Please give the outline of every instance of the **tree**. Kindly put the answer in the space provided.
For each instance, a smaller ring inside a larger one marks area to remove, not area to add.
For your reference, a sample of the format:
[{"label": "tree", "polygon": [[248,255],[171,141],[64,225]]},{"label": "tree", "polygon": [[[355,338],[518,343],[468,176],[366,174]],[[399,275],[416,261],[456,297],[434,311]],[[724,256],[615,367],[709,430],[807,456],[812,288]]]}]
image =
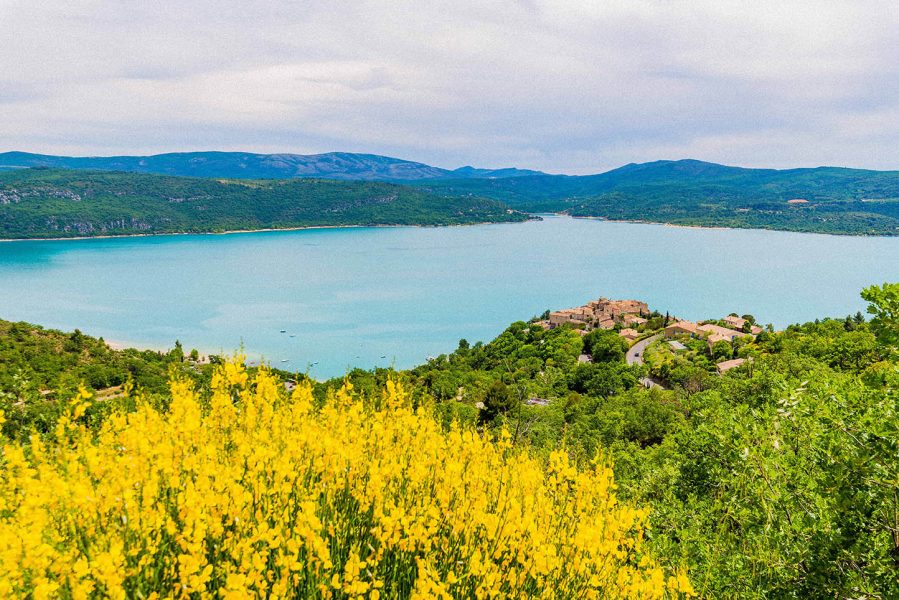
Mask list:
[{"label": "tree", "polygon": [[487,389],[484,400],[484,408],[481,412],[480,418],[483,423],[492,422],[498,415],[507,413],[515,406],[515,397],[513,393],[506,384],[501,381],[497,380]]},{"label": "tree", "polygon": [[830,363],[844,369],[851,367],[856,370],[860,370],[868,366],[874,359],[876,355],[876,346],[874,337],[869,331],[854,330],[845,333],[834,340],[830,356]]},{"label": "tree", "polygon": [[866,311],[873,316],[870,323],[871,327],[881,344],[891,347],[894,352],[899,348],[899,283],[885,283],[881,286],[874,285],[864,289],[861,294],[862,298],[870,303]]},{"label": "tree", "polygon": [[598,329],[591,332],[584,337],[584,352],[591,355],[594,362],[619,362],[623,361],[628,347],[627,341],[614,331]]},{"label": "tree", "polygon": [[176,340],[174,347],[169,353],[170,357],[179,362],[183,362],[185,354],[184,353],[183,347],[180,341]]},{"label": "tree", "polygon": [[79,353],[83,350],[86,342],[86,337],[79,329],[75,329],[74,332],[69,335],[68,340],[65,345],[65,350],[70,352]]},{"label": "tree", "polygon": [[731,344],[724,340],[719,340],[713,344],[710,351],[712,356],[715,360],[726,359],[732,358],[733,348]]},{"label": "tree", "polygon": [[623,365],[611,364],[606,362],[580,364],[571,372],[569,386],[574,391],[594,397],[608,397],[636,385],[636,378],[631,370]]}]

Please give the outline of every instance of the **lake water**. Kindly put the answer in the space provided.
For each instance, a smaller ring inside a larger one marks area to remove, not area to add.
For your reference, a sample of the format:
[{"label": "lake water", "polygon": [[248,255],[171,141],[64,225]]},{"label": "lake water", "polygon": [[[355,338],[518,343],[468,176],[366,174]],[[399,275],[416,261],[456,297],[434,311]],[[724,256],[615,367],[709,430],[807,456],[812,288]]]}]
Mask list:
[{"label": "lake water", "polygon": [[600,296],[643,299],[654,309],[692,319],[749,313],[778,327],[823,316],[844,316],[866,307],[858,294],[865,285],[899,280],[899,238],[844,237],[749,230],[709,230],[548,217],[541,222],[444,228],[354,228],[236,234],[0,243],[0,319],[27,321],[64,330],[75,329],[133,346],[167,348],[178,338],[186,348],[229,353],[243,345],[251,358],[262,358],[281,368],[305,371],[319,378],[343,374],[349,366],[411,366],[455,348],[460,338],[489,341],[514,320],[525,320],[545,310],[576,306]]}]

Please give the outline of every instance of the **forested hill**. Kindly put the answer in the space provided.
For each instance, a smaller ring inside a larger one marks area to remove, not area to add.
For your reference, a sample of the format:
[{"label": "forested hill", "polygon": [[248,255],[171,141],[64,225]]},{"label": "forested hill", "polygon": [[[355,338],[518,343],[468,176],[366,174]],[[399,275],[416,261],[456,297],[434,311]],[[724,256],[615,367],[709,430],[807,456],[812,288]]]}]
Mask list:
[{"label": "forested hill", "polygon": [[503,203],[491,199],[436,196],[424,190],[387,183],[306,179],[280,180],[218,180],[129,173],[38,169],[20,169],[0,173],[0,237],[5,239],[224,231],[313,226],[360,225],[446,225],[485,222],[510,222],[526,220],[528,215],[509,210]]},{"label": "forested hill", "polygon": [[241,152],[191,152],[171,153],[148,156],[72,157],[16,152],[0,153],[0,168],[42,167],[152,173],[182,176],[251,179],[323,178],[351,180],[405,181],[446,178],[497,178],[539,174],[539,172],[512,168],[490,169],[463,167],[452,171],[417,162],[379,155],[339,152],[309,155],[291,154],[261,154]]},{"label": "forested hill", "polygon": [[761,228],[846,234],[899,235],[899,171],[877,171],[829,167],[783,170],[738,168],[692,160],[680,160],[628,165],[602,174],[585,176],[538,175],[503,179],[422,181],[416,184],[438,194],[484,196],[508,202],[512,207],[529,211],[565,211],[575,216],[598,217],[692,225]]},{"label": "forested hill", "polygon": [[[166,154],[146,157],[70,158],[12,152],[0,155],[0,186],[11,179],[39,177],[24,167],[80,169],[73,181],[111,179],[112,175],[100,175],[94,169],[176,175],[231,180],[217,181],[144,179],[121,179],[129,198],[151,194],[154,188],[194,186],[202,191],[162,193],[162,197],[210,197],[226,189],[229,197],[237,191],[283,200],[298,190],[316,190],[311,196],[347,193],[344,204],[358,201],[354,194],[381,193],[366,184],[341,186],[318,181],[303,186],[297,179],[321,178],[346,181],[380,181],[415,187],[420,191],[403,190],[401,198],[452,198],[445,208],[451,212],[474,210],[474,215],[446,220],[446,215],[429,205],[425,224],[456,222],[507,220],[475,215],[497,209],[498,205],[485,204],[484,197],[507,204],[513,209],[529,212],[565,212],[574,216],[704,226],[758,228],[856,235],[899,235],[899,171],[879,171],[830,167],[785,170],[740,168],[693,160],[663,161],[628,165],[601,174],[581,176],[553,175],[518,169],[480,169],[466,166],[452,171],[410,161],[374,155],[345,153],[310,155],[210,152]],[[269,207],[256,215],[237,213],[226,215],[241,222],[272,222],[271,226],[283,226]],[[325,219],[321,224],[372,222],[418,223],[422,214],[411,214],[409,220],[379,220],[389,212],[382,205],[372,221],[338,219]],[[203,203],[197,206],[169,207],[176,211],[211,213]],[[175,230],[189,230],[186,223],[164,213],[160,218],[173,219]],[[138,228],[147,225],[146,215],[139,215]],[[69,184],[59,181],[53,184],[61,190]],[[139,182],[150,182],[150,189],[143,190]],[[269,178],[265,184],[248,178]]]}]

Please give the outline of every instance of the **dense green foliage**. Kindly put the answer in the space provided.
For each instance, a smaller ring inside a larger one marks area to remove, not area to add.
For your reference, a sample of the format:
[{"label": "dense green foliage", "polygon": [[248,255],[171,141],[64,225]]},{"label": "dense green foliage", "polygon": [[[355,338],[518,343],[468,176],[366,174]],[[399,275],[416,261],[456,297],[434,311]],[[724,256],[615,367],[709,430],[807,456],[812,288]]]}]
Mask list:
[{"label": "dense green foliage", "polygon": [[[162,399],[168,395],[170,377],[174,375],[189,377],[199,385],[208,386],[213,365],[221,361],[218,356],[202,356],[195,350],[185,351],[176,340],[173,349],[166,352],[131,349],[113,349],[103,340],[86,335],[78,330],[68,333],[20,322],[0,321],[0,410],[5,414],[2,431],[13,437],[25,437],[33,431],[47,432],[66,409],[68,400],[77,394],[81,385],[102,401],[92,404],[87,417],[97,424],[110,411],[133,406],[133,400],[125,397],[126,388],[136,390],[146,398]],[[289,377],[288,373],[276,370],[281,376]]]},{"label": "dense green foliage", "polygon": [[[456,351],[406,373],[422,397],[434,396],[445,419],[480,421],[488,427],[506,426],[516,441],[542,452],[561,446],[588,461],[597,451],[613,456],[619,492],[626,498],[652,507],[654,554],[690,568],[693,584],[703,597],[762,598],[898,597],[899,591],[899,375],[895,341],[899,333],[898,284],[869,287],[863,294],[872,303],[870,323],[861,315],[812,322],[711,348],[702,340],[681,339],[687,349],[675,351],[665,340],[656,341],[646,353],[647,366],[626,366],[608,331],[582,336],[568,327],[547,331],[535,324],[515,323],[493,342],[470,346],[464,339]],[[350,376],[359,387],[373,389],[387,374],[355,372]],[[645,368],[671,389],[647,389],[636,383]],[[715,362],[735,357],[753,359],[719,377]],[[594,363],[578,363],[577,358],[586,345],[595,352]]]},{"label": "dense green foliage", "polygon": [[[492,197],[507,202],[516,209],[531,211],[565,211],[574,216],[643,221],[687,225],[759,228],[843,234],[899,235],[899,172],[850,169],[828,167],[785,170],[736,168],[690,160],[629,165],[603,174],[578,177],[543,175],[493,180],[424,181],[419,184],[436,193]],[[789,203],[790,200],[807,200],[803,203]]]},{"label": "dense green foliage", "polygon": [[385,183],[304,179],[282,180],[215,180],[126,173],[32,169],[0,172],[0,238],[28,238],[225,231],[314,226],[358,225],[444,225],[525,220],[528,216],[511,210],[495,200],[439,197],[417,189]]},{"label": "dense green foliage", "polygon": [[[515,322],[492,342],[471,344],[462,339],[456,350],[398,375],[388,370],[354,371],[347,376],[357,391],[377,399],[387,377],[401,377],[418,403],[430,403],[448,426],[453,420],[476,424],[490,433],[506,427],[513,443],[527,445],[538,455],[563,447],[578,460],[589,461],[598,454],[612,458],[621,497],[652,508],[650,543],[653,553],[672,566],[689,567],[691,581],[700,596],[714,598],[894,598],[899,596],[899,310],[899,283],[866,288],[870,321],[860,314],[839,319],[825,319],[710,347],[705,341],[683,338],[684,350],[659,339],[644,352],[647,365],[631,366],[624,361],[624,346],[614,330],[583,334],[566,326],[546,331],[539,323]],[[4,433],[21,437],[37,424],[14,417],[39,395],[20,396],[22,378],[52,387],[54,381],[102,376],[104,385],[132,377],[154,382],[164,369],[175,368],[204,386],[202,369],[181,360],[180,350],[168,355],[103,350],[99,342],[22,325],[3,324],[0,382],[7,420]],[[714,363],[734,356],[751,360],[719,376]],[[314,394],[319,398],[344,383],[343,379],[317,383]],[[649,372],[670,389],[645,389],[638,381]],[[655,313],[643,329],[661,328],[665,319]],[[593,362],[578,360],[584,351],[592,353]]]},{"label": "dense green foliage", "polygon": [[0,321],[0,410],[4,411],[6,422],[3,427],[10,434],[27,431],[33,427],[39,431],[47,431],[64,409],[66,400],[73,396],[82,384],[94,391],[108,390],[108,395],[116,396],[126,382],[135,383],[150,393],[166,391],[169,366],[181,362],[181,356],[176,353],[167,354],[129,349],[121,351],[112,350],[104,341],[84,335],[78,330],[69,334],[28,324]]},{"label": "dense green foliage", "polygon": [[[12,153],[0,154],[0,237],[29,237],[226,230],[320,225],[411,224],[430,225],[523,220],[523,214],[507,212],[506,204],[516,210],[531,212],[565,212],[574,216],[701,226],[756,228],[857,235],[899,235],[899,172],[826,167],[786,170],[737,168],[691,160],[631,164],[602,174],[583,176],[550,175],[513,169],[487,170],[468,167],[452,171],[385,157],[339,153],[311,156],[214,153],[163,154],[151,157],[72,158]],[[38,171],[31,169],[2,170],[3,164],[110,170],[224,178],[229,180],[160,177],[92,172]],[[283,179],[312,177],[359,181],[353,182]],[[392,186],[372,181],[393,181],[408,184]]]}]

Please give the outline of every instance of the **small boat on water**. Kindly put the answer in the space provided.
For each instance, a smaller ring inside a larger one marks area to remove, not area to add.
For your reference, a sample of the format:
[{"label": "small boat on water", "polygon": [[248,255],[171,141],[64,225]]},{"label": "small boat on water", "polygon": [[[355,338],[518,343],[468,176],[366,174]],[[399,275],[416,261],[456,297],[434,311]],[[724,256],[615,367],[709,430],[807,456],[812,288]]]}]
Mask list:
[{"label": "small boat on water", "polygon": [[295,338],[296,336],[295,334],[291,334],[289,337],[291,338]]},{"label": "small boat on water", "polygon": [[379,357],[382,359],[386,359],[386,355],[383,355]]},{"label": "small boat on water", "polygon": [[286,333],[286,330],[285,329],[281,329],[280,332],[281,333]]},{"label": "small boat on water", "polygon": [[281,361],[282,363],[286,363],[289,362],[289,359],[282,359]]}]

